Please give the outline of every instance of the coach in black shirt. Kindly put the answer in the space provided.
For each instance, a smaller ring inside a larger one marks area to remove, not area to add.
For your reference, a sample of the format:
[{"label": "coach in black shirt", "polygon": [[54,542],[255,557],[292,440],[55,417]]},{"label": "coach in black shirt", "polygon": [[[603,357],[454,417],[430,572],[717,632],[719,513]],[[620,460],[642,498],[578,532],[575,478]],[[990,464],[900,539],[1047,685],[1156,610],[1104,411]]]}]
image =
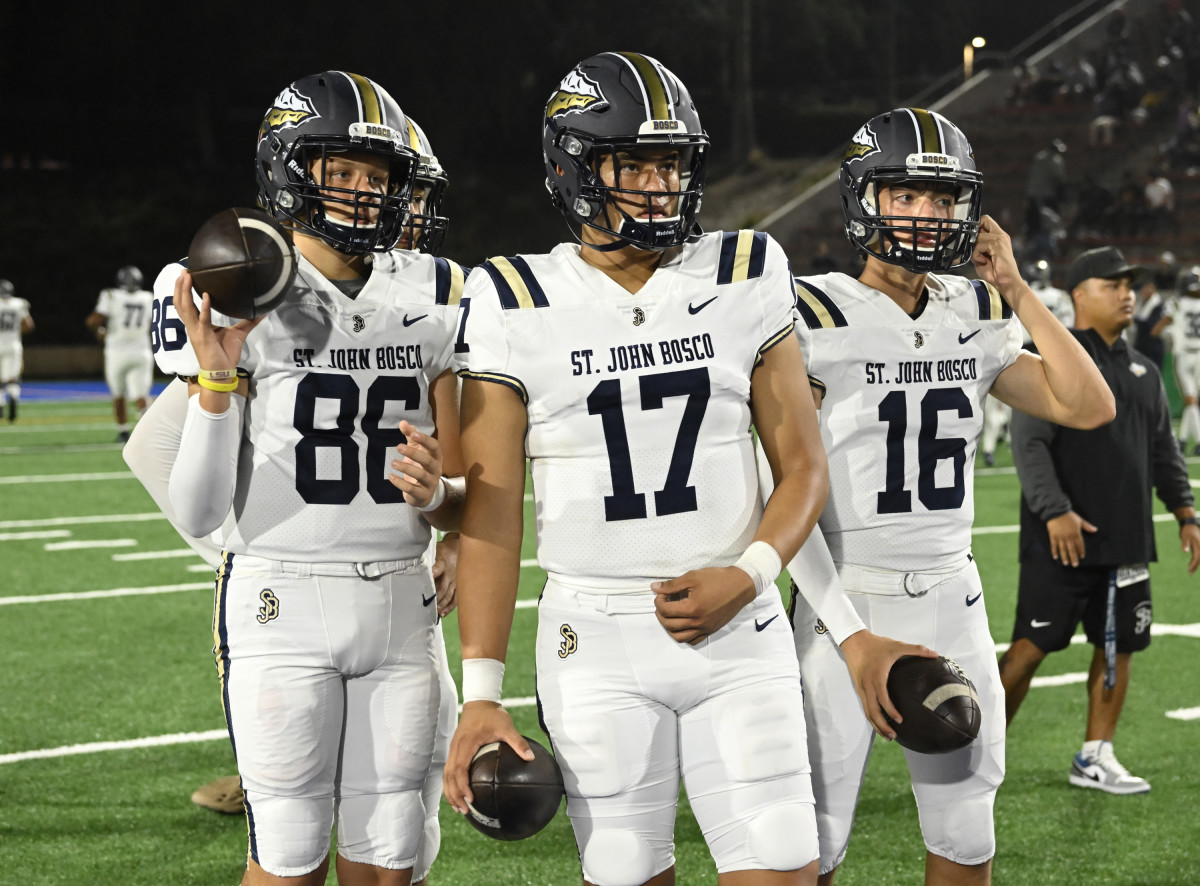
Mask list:
[{"label": "coach in black shirt", "polygon": [[1174,440],[1168,403],[1158,369],[1149,358],[1128,347],[1120,333],[1133,322],[1134,300],[1130,282],[1142,269],[1128,265],[1117,248],[1105,247],[1084,252],[1072,263],[1067,281],[1075,309],[1074,335],[1093,358],[1111,388],[1118,408],[1114,421],[1091,431],[1073,430],[1014,412],[1010,425],[1012,449],[1022,488],[1019,595],[1012,644],[1000,662],[1010,725],[1045,654],[1067,647],[1080,621],[1095,651],[1087,682],[1089,706],[1084,746],[1071,762],[1070,783],[1118,794],[1142,793],[1151,789],[1147,780],[1131,775],[1114,757],[1112,742],[1128,686],[1131,654],[1149,646],[1152,612],[1147,564],[1156,559],[1151,488],[1179,520],[1182,548],[1190,554],[1189,574],[1200,565],[1200,538],[1186,466]]}]

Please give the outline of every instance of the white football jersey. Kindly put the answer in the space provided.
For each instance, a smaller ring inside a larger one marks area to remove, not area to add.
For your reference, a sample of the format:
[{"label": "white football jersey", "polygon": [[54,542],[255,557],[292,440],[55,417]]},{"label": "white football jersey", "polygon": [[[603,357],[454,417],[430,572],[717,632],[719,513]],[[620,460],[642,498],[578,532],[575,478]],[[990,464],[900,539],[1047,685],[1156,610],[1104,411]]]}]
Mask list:
[{"label": "white football jersey", "polygon": [[[159,370],[166,374],[189,377],[197,375],[199,368],[193,348],[188,340],[186,330],[174,306],[174,286],[181,272],[186,269],[186,260],[165,266],[154,281],[149,335],[152,351]],[[214,310],[212,314],[212,323],[217,326],[231,326],[239,322]],[[199,307],[201,295],[194,288],[192,292],[194,303]]]},{"label": "white football jersey", "polygon": [[0,351],[11,353],[20,353],[22,349],[22,338],[21,327],[23,319],[30,314],[30,306],[27,300],[13,296],[0,296]]},{"label": "white football jersey", "polygon": [[632,294],[582,259],[577,244],[560,244],[550,254],[492,259],[473,272],[463,300],[459,350],[461,376],[509,385],[526,403],[529,424],[526,442],[536,505],[539,564],[551,574],[601,580],[599,585],[616,590],[676,576],[692,568],[734,563],[751,541],[761,515],[749,406],[750,376],[764,351],[791,333],[793,294],[787,263],[780,247],[763,232],[708,233],[686,244],[673,260],[660,266],[639,293]]},{"label": "white football jersey", "polygon": [[1016,360],[1021,346],[1020,328],[1007,304],[988,283],[950,276],[927,276],[928,302],[915,320],[885,295],[840,272],[797,279],[797,329],[811,383],[824,393],[818,419],[829,462],[831,495],[819,523],[835,561],[867,567],[919,572],[941,566],[969,552],[973,517],[973,463],[983,426],[985,399],[997,375]]},{"label": "white football jersey", "polygon": [[251,378],[233,508],[234,522],[226,537],[227,550],[277,560],[311,562],[368,562],[422,557],[430,544],[430,527],[387,479],[397,443],[404,442],[397,423],[405,418],[427,435],[435,431],[428,390],[434,379],[451,367],[457,310],[465,275],[460,265],[428,255],[398,251],[375,256],[371,273],[358,296],[351,300],[300,256],[296,281],[282,303],[248,335],[239,365]]},{"label": "white football jersey", "polygon": [[151,348],[150,338],[153,294],[145,290],[130,291],[123,288],[105,288],[99,295],[95,311],[106,316],[105,349],[147,351]]},{"label": "white football jersey", "polygon": [[1177,353],[1200,353],[1200,297],[1180,296],[1175,301],[1171,324],[1167,327],[1171,334],[1173,347]]}]

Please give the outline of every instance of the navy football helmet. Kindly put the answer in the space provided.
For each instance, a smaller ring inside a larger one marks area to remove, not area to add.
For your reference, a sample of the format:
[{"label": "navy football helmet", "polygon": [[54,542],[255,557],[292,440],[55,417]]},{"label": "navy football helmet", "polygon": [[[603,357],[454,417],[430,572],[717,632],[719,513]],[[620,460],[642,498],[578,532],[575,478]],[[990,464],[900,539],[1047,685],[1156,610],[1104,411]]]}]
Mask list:
[{"label": "navy football helmet", "polygon": [[[681,244],[697,230],[695,219],[700,207],[709,141],[688,90],[679,79],[655,59],[633,52],[605,52],[584,60],[565,76],[545,105],[542,139],[548,186],[552,200],[572,225],[583,225],[618,237],[610,249],[631,245],[656,251]],[[673,148],[679,151],[680,190],[668,193],[676,199],[675,215],[668,217],[650,215],[648,220],[636,218],[618,207],[614,199],[650,204],[664,193],[618,188],[617,152],[648,148]],[[612,164],[612,186],[604,185],[599,164]]]},{"label": "navy football helmet", "polygon": [[143,275],[139,268],[130,264],[119,269],[117,273],[117,284],[124,290],[132,292],[140,290],[143,284]]},{"label": "navy football helmet", "polygon": [[419,159],[415,175],[414,198],[418,193],[423,201],[420,207],[410,206],[408,225],[410,241],[406,245],[402,239],[401,245],[434,255],[438,255],[448,227],[448,219],[443,213],[443,203],[448,184],[448,175],[439,162],[424,131],[413,119],[408,117],[409,145],[419,153]]},{"label": "navy football helmet", "polygon": [[[840,168],[840,190],[848,238],[859,252],[916,272],[947,271],[969,263],[978,234],[980,216],[982,177],[975,167],[973,151],[963,132],[940,113],[914,108],[901,108],[876,116],[858,130],[845,153]],[[954,200],[951,217],[946,219],[880,215],[879,188],[900,183],[950,185]],[[917,233],[936,236],[936,243],[928,246],[917,245]],[[896,236],[899,230],[910,235],[903,241]]]},{"label": "navy football helmet", "polygon": [[[284,225],[313,234],[340,251],[351,254],[390,250],[400,238],[405,220],[419,153],[409,146],[408,122],[397,103],[378,84],[363,76],[341,71],[329,71],[296,80],[281,92],[267,112],[259,130],[256,167],[260,205]],[[326,158],[350,152],[364,153],[386,160],[390,171],[384,192],[340,188],[315,179],[312,171],[323,172]],[[344,205],[355,222],[346,223],[333,219],[323,207],[331,202]],[[376,217],[372,223],[360,223],[356,210],[368,207]]]}]

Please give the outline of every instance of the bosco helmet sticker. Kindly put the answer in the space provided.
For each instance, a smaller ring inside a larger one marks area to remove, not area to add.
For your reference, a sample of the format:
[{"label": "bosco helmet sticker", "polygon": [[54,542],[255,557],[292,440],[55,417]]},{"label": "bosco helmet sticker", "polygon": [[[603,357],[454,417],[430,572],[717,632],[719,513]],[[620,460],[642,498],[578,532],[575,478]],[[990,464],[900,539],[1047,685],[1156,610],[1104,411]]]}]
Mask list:
[{"label": "bosco helmet sticker", "polygon": [[553,117],[584,110],[599,104],[607,104],[607,100],[602,93],[598,83],[587,76],[577,67],[564,78],[556,91],[547,103],[546,116]]}]

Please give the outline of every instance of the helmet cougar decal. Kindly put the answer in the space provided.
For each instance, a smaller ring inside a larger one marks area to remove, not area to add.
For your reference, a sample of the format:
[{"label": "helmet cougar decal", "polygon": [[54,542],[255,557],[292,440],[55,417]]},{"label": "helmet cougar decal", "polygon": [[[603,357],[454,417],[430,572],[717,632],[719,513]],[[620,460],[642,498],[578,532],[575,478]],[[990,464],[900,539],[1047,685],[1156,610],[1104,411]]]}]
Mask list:
[{"label": "helmet cougar decal", "polygon": [[[329,71],[295,80],[278,95],[259,129],[256,167],[260,205],[284,225],[318,237],[342,252],[354,254],[391,250],[401,236],[419,154],[409,146],[408,120],[388,93],[367,77],[341,71]],[[388,181],[378,189],[364,190],[337,187],[326,180],[327,162],[346,153],[366,154],[388,163]],[[342,206],[352,221],[337,221],[325,208],[333,203]]]},{"label": "helmet cougar decal", "polygon": [[[679,79],[655,59],[633,52],[605,52],[581,61],[561,82],[547,102],[543,123],[543,147],[550,197],[574,229],[579,224],[617,237],[617,241],[603,250],[631,245],[656,251],[681,244],[697,230],[695,219],[701,205],[708,140],[689,92]],[[679,190],[653,191],[621,187],[617,156],[646,149],[678,152]],[[635,215],[616,205],[618,196],[626,206],[645,205],[646,212]],[[611,163],[612,185],[603,182],[602,169]],[[665,217],[660,210],[664,200],[675,205],[671,215]]]},{"label": "helmet cougar decal", "polygon": [[[970,261],[979,229],[982,177],[976,169],[972,148],[962,131],[939,113],[915,108],[900,108],[874,117],[854,134],[840,165],[840,191],[848,237],[859,252],[916,272],[943,271],[961,267]],[[953,197],[948,218],[882,215],[879,200],[881,188],[902,183],[910,187],[944,189]]]}]

